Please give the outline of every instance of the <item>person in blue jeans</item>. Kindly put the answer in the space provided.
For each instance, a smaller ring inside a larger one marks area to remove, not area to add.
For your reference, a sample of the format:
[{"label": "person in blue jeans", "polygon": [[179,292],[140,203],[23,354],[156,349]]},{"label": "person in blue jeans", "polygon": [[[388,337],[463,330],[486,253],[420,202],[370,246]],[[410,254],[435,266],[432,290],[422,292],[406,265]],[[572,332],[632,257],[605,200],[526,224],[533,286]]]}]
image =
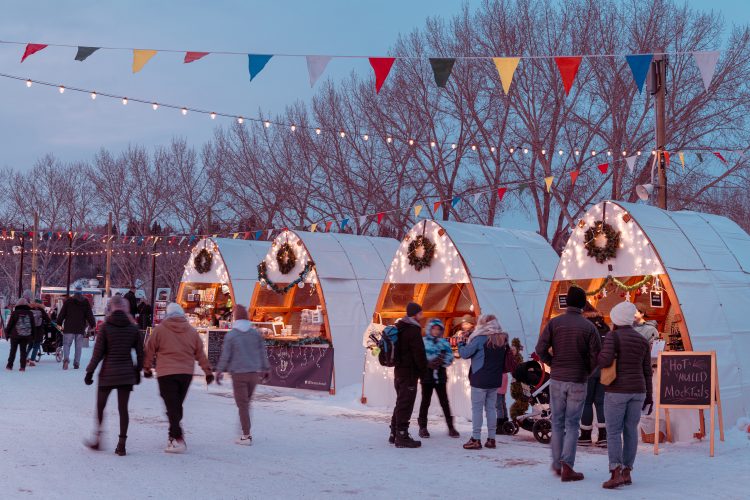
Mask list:
[{"label": "person in blue jeans", "polygon": [[496,448],[496,433],[497,415],[496,410],[497,392],[502,384],[506,348],[510,348],[508,344],[508,335],[502,329],[495,315],[483,315],[478,318],[476,328],[466,341],[459,343],[458,350],[460,357],[466,359],[471,359],[471,366],[469,376],[471,388],[472,416],[472,435],[468,442],[463,445],[464,449],[478,450],[482,448],[481,435],[483,413],[486,413],[488,436],[484,446],[488,448]]},{"label": "person in blue jeans", "polygon": [[536,353],[543,362],[551,366],[550,403],[552,426],[551,446],[553,471],[565,482],[583,480],[585,475],[574,470],[577,442],[579,435],[579,426],[585,401],[588,378],[597,365],[597,360],[601,347],[600,336],[595,326],[583,316],[582,312],[587,302],[585,290],[572,285],[567,293],[567,309],[565,313],[551,319],[544,328],[535,349]]},{"label": "person in blue jeans", "polygon": [[609,314],[615,329],[605,339],[603,347],[598,359],[598,367],[603,368],[610,367],[616,359],[616,378],[611,384],[605,387],[605,399],[604,408],[607,430],[609,469],[612,477],[601,485],[606,489],[632,484],[631,474],[636,456],[638,441],[638,426],[642,411],[651,413],[653,403],[652,394],[652,373],[649,342],[632,326],[637,312],[636,306],[628,301],[615,306]]},{"label": "person in blue jeans", "polygon": [[[580,436],[578,440],[578,445],[589,446],[594,444],[592,437],[594,413],[596,410],[597,428],[597,435],[595,445],[601,447],[607,447],[606,419],[604,411],[604,386],[600,381],[600,371],[598,366],[587,381],[587,392],[580,424]],[[604,319],[603,315],[594,307],[587,303],[585,308],[583,314],[597,329],[600,335],[600,339],[603,343],[606,335],[610,330]]]}]

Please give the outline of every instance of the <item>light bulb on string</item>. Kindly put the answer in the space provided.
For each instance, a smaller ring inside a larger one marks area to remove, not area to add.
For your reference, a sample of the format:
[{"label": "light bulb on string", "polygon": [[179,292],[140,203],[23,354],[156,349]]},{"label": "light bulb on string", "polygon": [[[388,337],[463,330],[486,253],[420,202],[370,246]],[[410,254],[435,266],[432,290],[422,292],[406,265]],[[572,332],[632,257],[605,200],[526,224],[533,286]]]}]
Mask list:
[{"label": "light bulb on string", "polygon": [[591,152],[591,156],[596,156],[597,153],[596,150],[592,150]]},{"label": "light bulb on string", "polygon": [[32,80],[28,79],[27,78],[26,83],[27,88],[30,88],[32,85]]},{"label": "light bulb on string", "polygon": [[513,154],[515,149],[512,147],[509,148],[509,153],[512,154]]},{"label": "light bulb on string", "polygon": [[94,100],[95,100],[97,96],[96,92],[91,92],[90,95],[91,99]]},{"label": "light bulb on string", "polygon": [[188,111],[187,108],[183,107],[181,111],[182,113],[182,115],[187,115]]},{"label": "light bulb on string", "polygon": [[65,87],[61,85],[58,88],[60,94],[63,94],[65,91]]},{"label": "light bulb on string", "polygon": [[523,154],[528,154],[529,150],[528,148],[524,148],[523,152],[525,153]]},{"label": "light bulb on string", "polygon": [[562,149],[558,151],[558,153],[561,157],[563,155],[563,151]]},{"label": "light bulb on string", "polygon": [[612,154],[611,150],[608,150],[607,152],[607,156],[611,156]]},{"label": "light bulb on string", "polygon": [[455,150],[457,146],[455,143],[452,143],[451,146],[451,148]]},{"label": "light bulb on string", "polygon": [[293,123],[290,127],[291,132],[295,132],[296,131],[296,127]]},{"label": "light bulb on string", "polygon": [[390,144],[392,143],[392,139],[391,137],[387,137],[386,140],[387,143]]},{"label": "light bulb on string", "polygon": [[369,139],[369,135],[368,134],[364,134],[363,136],[363,140],[366,141],[370,140]]},{"label": "light bulb on string", "polygon": [[627,155],[627,151],[625,150],[623,150],[622,153],[623,156],[626,156]]},{"label": "light bulb on string", "polygon": [[212,112],[210,113],[210,117],[213,121],[216,117],[216,113],[215,112]]},{"label": "light bulb on string", "polygon": [[491,152],[494,153],[496,152],[496,149],[493,145],[490,149]]},{"label": "light bulb on string", "polygon": [[471,147],[472,151],[476,151],[477,150],[477,146],[476,145],[472,145]]},{"label": "light bulb on string", "polygon": [[320,135],[321,134],[321,130],[320,128],[316,128],[315,131],[316,135]]},{"label": "light bulb on string", "polygon": [[413,139],[409,139],[408,143],[409,143],[410,146],[413,146],[414,145],[414,141]]},{"label": "light bulb on string", "polygon": [[123,105],[127,105],[128,103],[128,99],[127,97],[123,97],[122,99],[122,103]]},{"label": "light bulb on string", "polygon": [[345,138],[346,135],[344,131],[341,131],[339,135],[340,135],[341,138]]},{"label": "light bulb on string", "polygon": [[152,108],[153,110],[157,110],[159,106],[157,103],[152,103]]},{"label": "light bulb on string", "polygon": [[244,122],[244,118],[242,116],[238,116],[240,117],[237,117],[237,121],[239,124],[243,124]]},{"label": "light bulb on string", "polygon": [[270,128],[271,124],[270,121],[265,121],[264,124],[265,128]]},{"label": "light bulb on string", "polygon": [[641,151],[639,149],[636,153],[637,156],[640,156],[641,155]]},{"label": "light bulb on string", "polygon": [[578,156],[580,155],[580,151],[579,150],[575,150],[574,154],[576,155],[574,156]]},{"label": "light bulb on string", "polygon": [[546,150],[544,149],[542,149],[541,152],[542,155],[546,155]]}]

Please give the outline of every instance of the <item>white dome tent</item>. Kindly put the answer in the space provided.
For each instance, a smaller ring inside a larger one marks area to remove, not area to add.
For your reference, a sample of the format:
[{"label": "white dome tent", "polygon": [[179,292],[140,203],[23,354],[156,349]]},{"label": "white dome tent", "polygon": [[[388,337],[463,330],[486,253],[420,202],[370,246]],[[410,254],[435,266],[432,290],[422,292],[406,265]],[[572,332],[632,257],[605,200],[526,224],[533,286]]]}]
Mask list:
[{"label": "white dome tent", "polygon": [[[425,220],[419,222],[407,233],[392,262],[375,309],[375,319],[389,325],[405,314],[405,305],[411,301],[421,303],[426,319],[438,318],[445,322],[447,332],[453,331],[463,315],[495,314],[511,339],[518,337],[528,353],[534,348],[538,334],[538,327],[548,289],[558,257],[548,243],[539,235],[531,232],[454,222]],[[363,388],[363,402],[376,406],[389,406],[394,403],[393,370],[379,365],[376,357],[367,355]],[[448,391],[454,415],[470,418],[471,414],[468,378],[469,361],[457,360],[448,372]],[[419,236],[425,237],[435,245],[434,257],[430,265],[419,271],[409,262],[409,246]]]},{"label": "white dome tent", "polygon": [[[630,300],[647,310],[648,317],[655,320],[666,343],[666,350],[716,351],[724,417],[730,423],[750,411],[750,328],[745,313],[750,310],[750,237],[735,223],[725,217],[688,211],[670,212],[646,205],[607,201],[593,206],[582,218],[566,246],[551,287],[544,316],[545,321],[562,311],[557,299],[574,282],[593,294],[590,302],[606,316],[611,307],[623,300]],[[615,256],[601,263],[588,256],[585,246],[587,229],[602,220],[621,233],[621,240]],[[688,439],[695,430],[697,414],[684,418],[685,412],[673,412],[671,418],[675,422],[677,439]]]},{"label": "white dome tent", "polygon": [[[280,353],[281,359],[271,359],[273,366],[278,360],[280,368],[271,371],[279,376],[271,379],[270,384],[321,390],[329,387],[315,387],[311,377],[300,377],[284,370],[300,369],[306,361],[306,348],[317,347],[323,342],[333,348],[333,383],[330,390],[360,383],[362,371],[361,333],[369,324],[387,266],[399,245],[395,239],[325,232],[301,232],[285,230],[276,237],[262,261],[265,266],[265,275],[256,288],[250,303],[251,319],[260,322],[275,322],[284,327],[281,336],[275,328],[276,349],[286,349]],[[283,274],[279,265],[282,247],[294,252],[294,265]],[[278,291],[271,290],[271,286],[276,286]],[[289,382],[296,378],[299,382]]]}]

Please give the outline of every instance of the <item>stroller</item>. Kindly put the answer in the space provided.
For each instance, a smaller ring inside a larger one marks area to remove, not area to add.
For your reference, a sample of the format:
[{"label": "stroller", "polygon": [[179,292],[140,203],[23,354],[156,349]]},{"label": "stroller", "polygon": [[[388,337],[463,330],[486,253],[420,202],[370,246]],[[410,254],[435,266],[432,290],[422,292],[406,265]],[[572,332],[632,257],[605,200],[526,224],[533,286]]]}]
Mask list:
[{"label": "stroller", "polygon": [[551,379],[546,365],[539,361],[531,360],[520,364],[514,371],[513,377],[523,385],[525,395],[531,406],[531,412],[516,418],[517,425],[532,433],[537,441],[544,444],[551,443],[551,419],[549,385]]},{"label": "stroller", "polygon": [[41,348],[37,356],[37,361],[40,361],[43,353],[49,355],[54,354],[57,362],[61,362],[63,357],[63,334],[59,327],[54,322],[49,324],[46,330],[45,335],[42,341]]}]

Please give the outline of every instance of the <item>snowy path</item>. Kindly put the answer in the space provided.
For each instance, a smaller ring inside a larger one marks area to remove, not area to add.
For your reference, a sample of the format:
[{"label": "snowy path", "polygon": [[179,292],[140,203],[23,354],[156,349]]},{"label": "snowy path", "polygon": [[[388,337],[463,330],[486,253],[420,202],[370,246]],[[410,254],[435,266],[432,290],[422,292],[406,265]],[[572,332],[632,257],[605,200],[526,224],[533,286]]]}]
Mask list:
[{"label": "snowy path", "polygon": [[[388,415],[360,405],[353,390],[335,397],[262,388],[253,409],[255,445],[248,448],[232,444],[238,432],[236,410],[227,386],[208,388],[197,378],[187,399],[184,424],[189,449],[186,455],[168,455],[162,452],[166,439],[166,420],[155,382],[147,379],[133,393],[127,458],[113,455],[117,432],[116,400],[112,397],[108,410],[106,451],[94,453],[80,444],[92,429],[95,389],[83,384],[84,370],[63,372],[52,358],[46,355],[40,365],[22,372],[0,372],[0,454],[4,466],[0,468],[0,497],[33,499],[156,498],[162,499],[307,498],[361,497],[372,498],[513,498],[534,496],[544,498],[679,498],[747,498],[750,492],[750,440],[733,429],[728,432],[727,442],[718,444],[716,458],[709,459],[707,444],[667,445],[659,457],[653,457],[650,447],[640,447],[633,486],[614,492],[603,491],[599,485],[606,477],[607,460],[605,450],[579,450],[577,467],[587,475],[585,482],[563,485],[548,472],[548,450],[522,431],[517,437],[500,436],[498,449],[467,452],[460,447],[468,436],[469,423],[458,424],[462,439],[449,439],[439,421],[432,425],[433,436],[418,450],[398,450],[386,444]],[[0,359],[7,359],[8,343],[1,341]],[[386,490],[377,486],[377,478],[388,478]]]}]

